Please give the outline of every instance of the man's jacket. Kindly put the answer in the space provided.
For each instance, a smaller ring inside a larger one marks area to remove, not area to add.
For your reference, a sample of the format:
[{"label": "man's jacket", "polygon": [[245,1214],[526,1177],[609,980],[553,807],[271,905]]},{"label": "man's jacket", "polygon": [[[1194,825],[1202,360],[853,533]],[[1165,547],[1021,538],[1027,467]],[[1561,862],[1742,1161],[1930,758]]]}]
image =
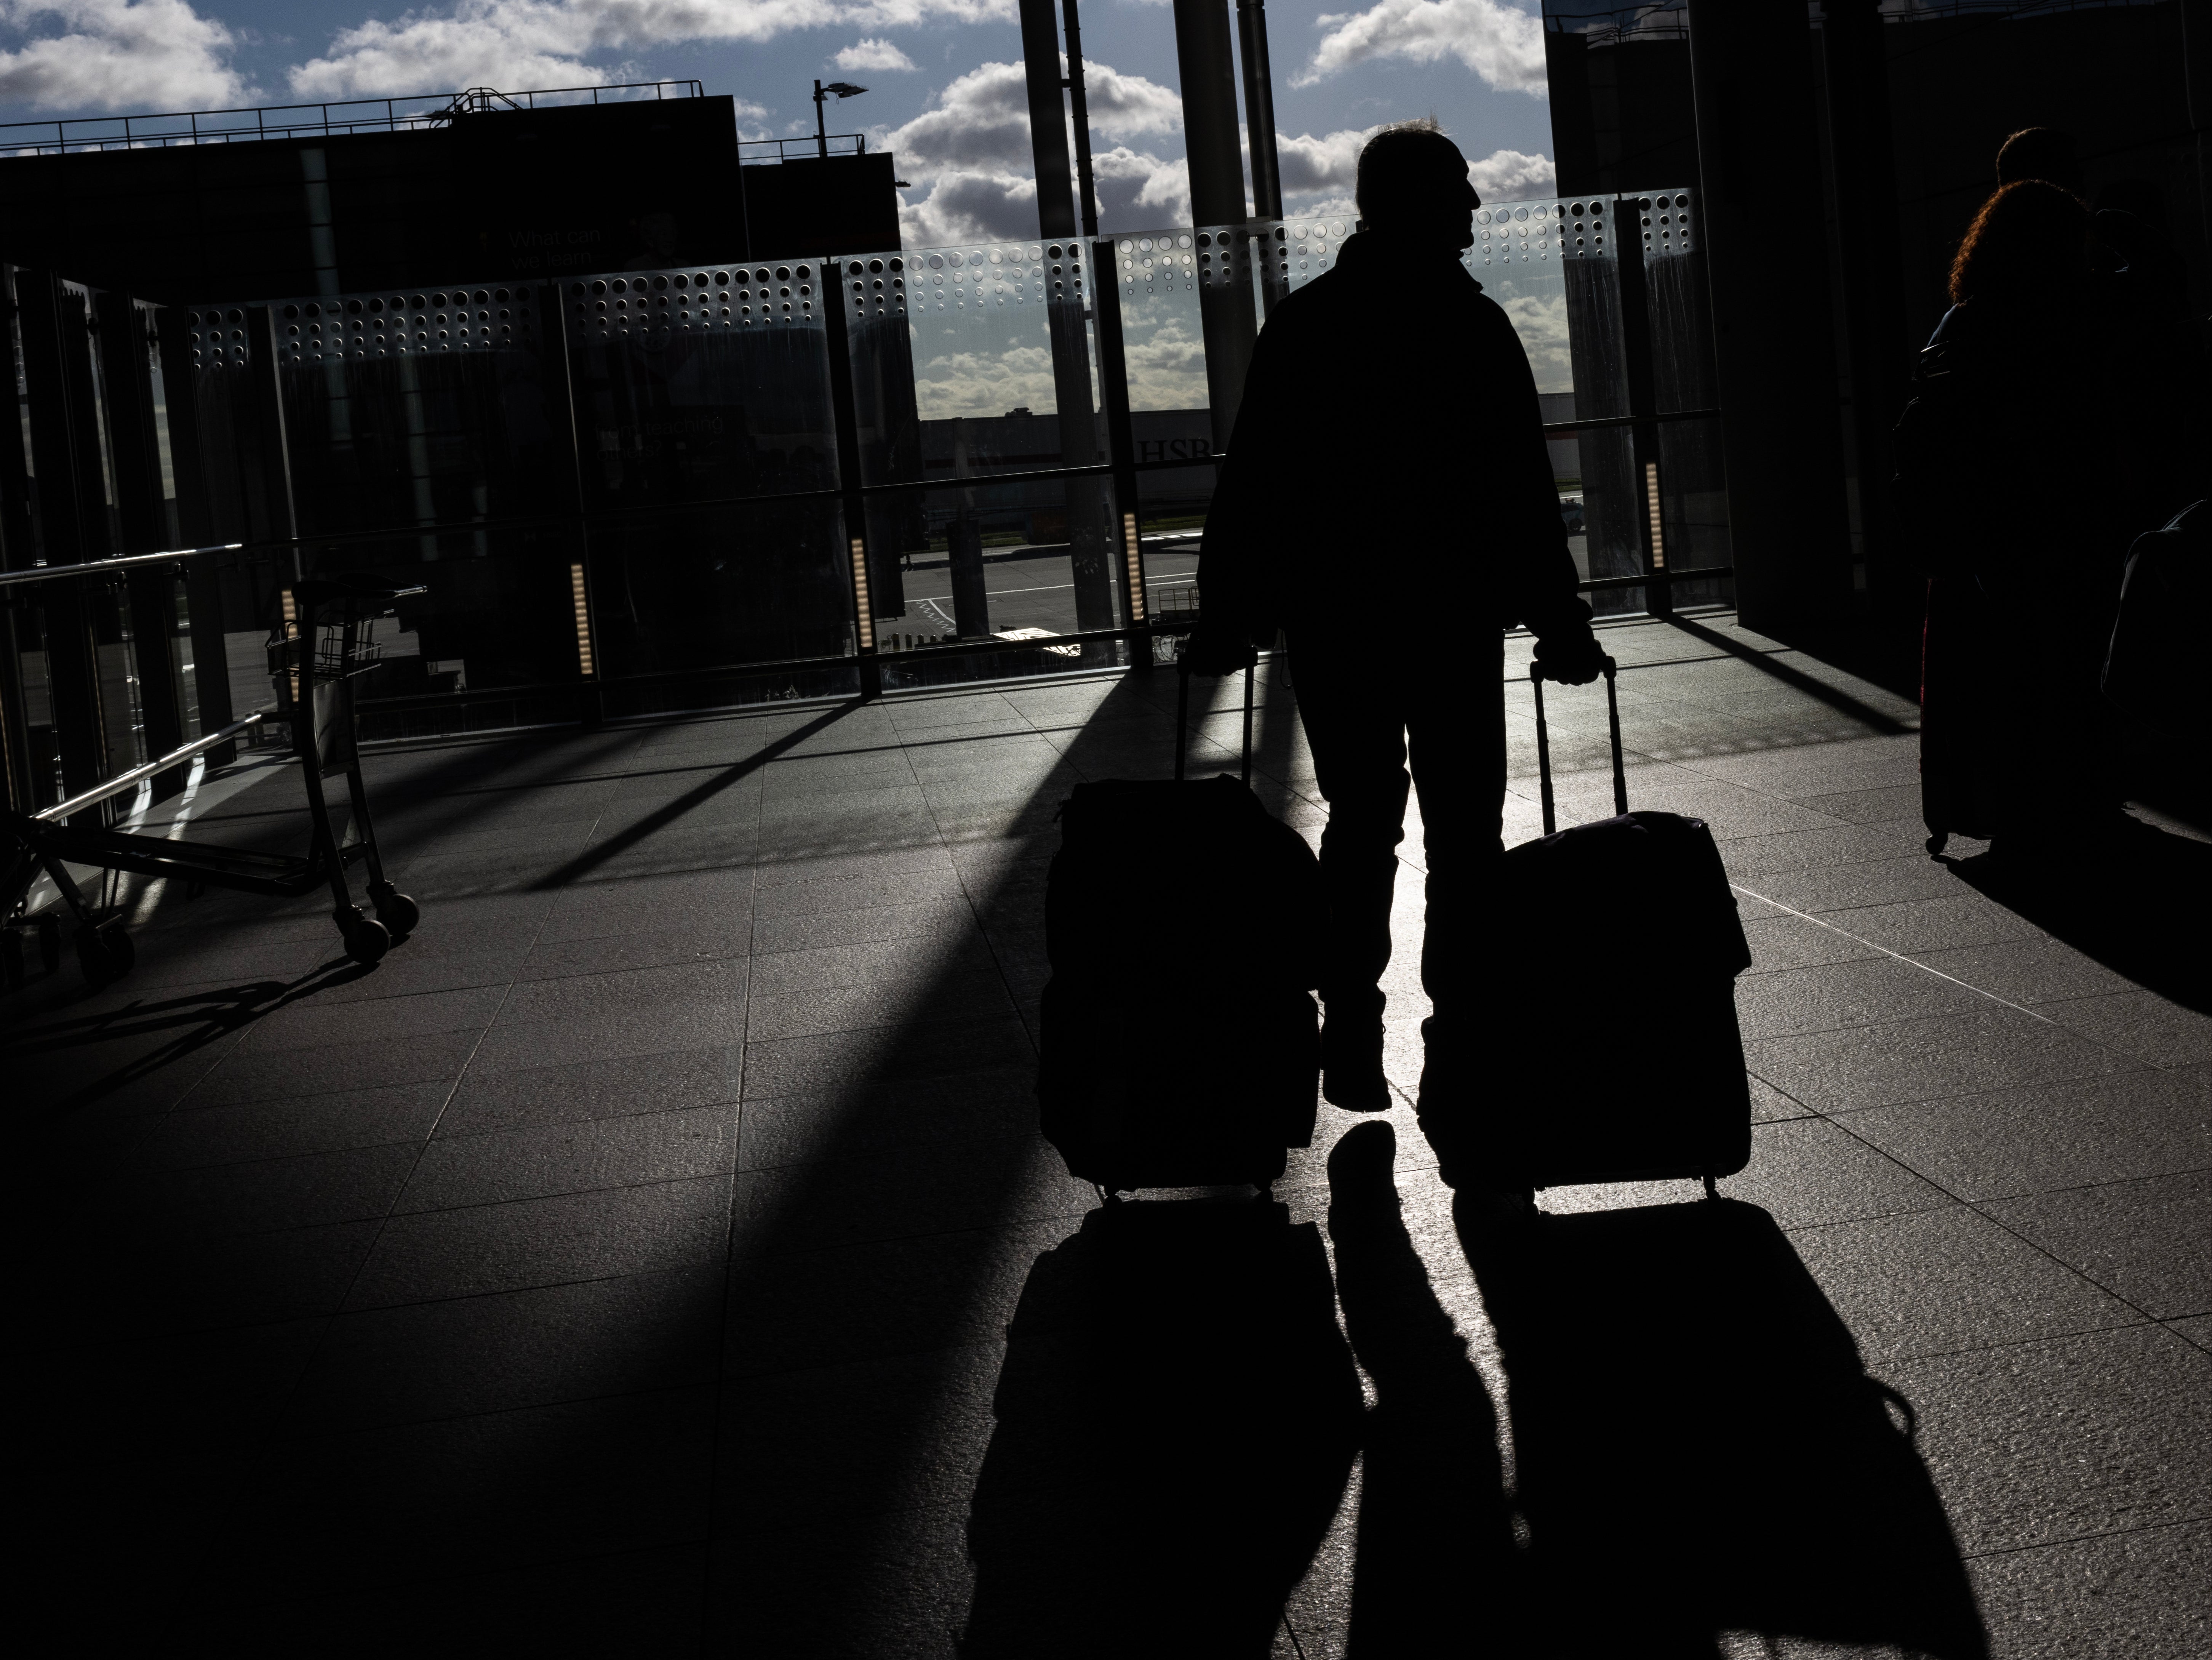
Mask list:
[{"label": "man's jacket", "polygon": [[1505,314],[1449,252],[1412,252],[1369,231],[1350,238],[1333,270],[1278,302],[1259,337],[1206,528],[1198,585],[1205,619],[1267,645],[1277,629],[1424,632],[1484,617],[1500,628],[1525,624],[1540,635],[1586,624],[1526,353]]}]

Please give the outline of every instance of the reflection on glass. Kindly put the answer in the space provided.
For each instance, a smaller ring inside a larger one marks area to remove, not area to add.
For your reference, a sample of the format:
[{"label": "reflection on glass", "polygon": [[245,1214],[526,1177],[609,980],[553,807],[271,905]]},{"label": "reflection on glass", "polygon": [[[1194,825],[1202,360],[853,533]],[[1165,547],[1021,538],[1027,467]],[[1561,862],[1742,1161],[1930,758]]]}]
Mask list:
[{"label": "reflection on glass", "polygon": [[[1162,412],[1182,417],[1173,423],[1152,423],[1149,442],[1176,435],[1197,446],[1194,453],[1210,453],[1212,447],[1200,291],[1213,285],[1249,281],[1249,234],[1239,228],[1175,228],[1121,234],[1114,240],[1118,286],[1132,413]],[[1139,459],[1158,459],[1144,450],[1148,436],[1139,433]]]},{"label": "reflection on glass", "polygon": [[[869,485],[990,479],[994,475],[1103,465],[1107,453],[1097,405],[1095,346],[1085,313],[1090,294],[1083,242],[1041,240],[842,256],[834,263],[842,283],[852,348],[864,479]],[[1089,632],[1119,627],[1127,614],[1113,554],[1117,537],[1103,476],[871,496],[868,514],[872,607],[884,642],[996,633],[980,582],[997,549],[1017,544],[1052,547],[1069,603],[1052,633]],[[943,558],[947,593],[936,596],[916,575]]]},{"label": "reflection on glass", "polygon": [[594,508],[832,489],[838,486],[822,274],[810,260],[703,270],[643,271],[573,279],[564,287],[586,500]]},{"label": "reflection on glass", "polygon": [[[1082,313],[1086,301],[1085,249],[1079,241],[1041,241],[847,255],[840,259],[851,325],[889,325],[905,319],[913,402],[933,479],[942,476],[951,449],[944,430],[951,421],[969,422],[964,463],[981,471],[1060,465],[1059,456],[1037,463],[1030,447],[1036,432],[981,423],[1057,416],[1079,386],[1083,417],[1090,417],[1094,368]],[[904,480],[864,471],[870,485]],[[1056,333],[1056,318],[1072,323],[1063,341]]]},{"label": "reflection on glass", "polygon": [[[931,489],[917,505],[930,534],[925,544],[902,557],[906,612],[878,630],[879,649],[887,654],[908,651],[965,638],[1037,639],[1087,631],[1075,518],[1089,504],[1110,514],[1111,490],[1093,479],[1031,480]],[[1050,648],[1058,654],[1081,660],[1085,648],[1074,645]],[[1125,608],[1127,593],[1116,592],[1113,599]]]},{"label": "reflection on glass", "polygon": [[671,516],[600,522],[591,532],[593,647],[602,673],[616,678],[847,654],[854,649],[841,508],[835,497],[714,508]]}]

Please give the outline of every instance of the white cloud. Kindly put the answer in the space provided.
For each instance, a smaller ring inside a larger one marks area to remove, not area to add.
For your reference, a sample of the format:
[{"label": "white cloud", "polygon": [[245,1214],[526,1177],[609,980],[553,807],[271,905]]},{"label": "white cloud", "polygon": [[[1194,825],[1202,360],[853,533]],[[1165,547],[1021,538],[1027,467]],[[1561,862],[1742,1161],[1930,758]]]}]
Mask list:
[{"label": "white cloud", "polygon": [[61,32],[27,40],[18,51],[0,50],[0,100],[40,109],[131,108],[161,111],[240,105],[254,96],[254,90],[226,61],[237,45],[234,33],[216,19],[201,17],[185,0],[0,0],[0,27],[15,33],[58,22]]},{"label": "white cloud", "polygon": [[[987,63],[956,78],[936,94],[931,109],[899,128],[872,134],[871,144],[896,153],[900,173],[927,194],[902,204],[902,236],[909,247],[939,246],[971,240],[1030,238],[1036,234],[1037,217],[1024,70],[1019,64]],[[1188,216],[1188,191],[1185,164],[1118,143],[1093,155],[1093,169],[1103,229],[1170,223]],[[1172,133],[1181,128],[1181,96],[1172,89],[1096,62],[1085,64],[1089,103],[1096,135],[1111,140]]]},{"label": "white cloud", "polygon": [[835,56],[834,64],[840,70],[856,72],[911,72],[917,67],[903,51],[892,42],[880,38],[863,38],[852,46],[841,49]]},{"label": "white cloud", "polygon": [[[1380,126],[1361,130],[1341,130],[1320,137],[1278,135],[1278,160],[1287,207],[1296,213],[1311,216],[1352,212],[1359,152]],[[1549,157],[1502,149],[1470,161],[1469,178],[1485,201],[1533,199],[1550,196],[1555,189],[1555,168]],[[1296,206],[1299,198],[1322,196],[1325,200]]]},{"label": "white cloud", "polygon": [[1547,88],[1540,19],[1500,0],[1380,0],[1368,10],[1356,14],[1322,15],[1316,24],[1327,30],[1308,68],[1292,78],[1293,86],[1307,86],[1350,65],[1376,58],[1402,58],[1428,64],[1455,56],[1492,87],[1545,97]]},{"label": "white cloud", "polygon": [[1010,21],[1015,15],[1013,0],[460,0],[449,10],[409,12],[390,23],[374,19],[337,33],[325,55],[291,68],[289,79],[295,96],[325,98],[415,94],[485,84],[517,88],[552,84],[593,84],[613,78],[621,65],[604,63],[610,55],[690,40],[762,42],[799,30],[837,27],[908,28],[929,22]]},{"label": "white cloud", "polygon": [[1551,159],[1540,154],[1533,155],[1502,149],[1471,163],[1469,177],[1485,202],[1530,200],[1551,197],[1556,192],[1556,169]]},{"label": "white cloud", "polygon": [[1377,128],[1340,130],[1318,137],[1306,133],[1295,137],[1277,134],[1278,165],[1285,199],[1318,192],[1333,192],[1349,200],[1356,181],[1358,158],[1361,149]]}]

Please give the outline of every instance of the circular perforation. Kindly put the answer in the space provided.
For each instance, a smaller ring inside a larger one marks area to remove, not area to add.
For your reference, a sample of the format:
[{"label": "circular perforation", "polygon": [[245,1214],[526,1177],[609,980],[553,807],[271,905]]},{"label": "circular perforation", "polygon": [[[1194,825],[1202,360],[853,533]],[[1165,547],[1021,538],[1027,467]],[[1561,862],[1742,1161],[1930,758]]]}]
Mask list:
[{"label": "circular perforation", "polygon": [[686,336],[711,335],[767,325],[819,325],[817,285],[823,276],[810,262],[703,270],[697,268],[574,279],[566,287],[568,325],[580,338],[604,340],[635,338],[650,346],[663,346]]},{"label": "circular perforation", "polygon": [[[848,300],[859,303],[851,289],[854,265],[884,264],[885,272],[867,271],[866,316],[894,315],[904,306],[921,313],[957,313],[975,310],[1019,309],[1054,300],[1079,301],[1083,294],[1083,248],[1079,242],[1038,242],[915,251],[897,260],[886,254],[875,262],[848,259]],[[877,307],[876,282],[884,281],[883,307]]]}]

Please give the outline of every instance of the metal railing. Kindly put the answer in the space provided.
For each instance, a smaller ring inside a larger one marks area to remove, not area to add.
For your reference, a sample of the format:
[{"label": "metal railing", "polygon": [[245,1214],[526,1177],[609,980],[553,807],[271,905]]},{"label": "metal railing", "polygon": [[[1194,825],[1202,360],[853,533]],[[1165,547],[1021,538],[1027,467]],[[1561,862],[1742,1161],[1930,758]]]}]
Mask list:
[{"label": "metal railing", "polygon": [[508,92],[479,87],[456,93],[287,106],[0,124],[0,156],[243,142],[377,131],[410,131],[443,125],[469,113],[545,106],[703,96],[703,84],[696,78]]},{"label": "metal railing", "polygon": [[738,147],[741,162],[757,164],[793,159],[794,150],[798,159],[816,159],[823,154],[821,144],[825,141],[830,155],[866,154],[866,135],[863,133],[829,135],[823,142],[812,137],[751,140],[741,141]]}]

